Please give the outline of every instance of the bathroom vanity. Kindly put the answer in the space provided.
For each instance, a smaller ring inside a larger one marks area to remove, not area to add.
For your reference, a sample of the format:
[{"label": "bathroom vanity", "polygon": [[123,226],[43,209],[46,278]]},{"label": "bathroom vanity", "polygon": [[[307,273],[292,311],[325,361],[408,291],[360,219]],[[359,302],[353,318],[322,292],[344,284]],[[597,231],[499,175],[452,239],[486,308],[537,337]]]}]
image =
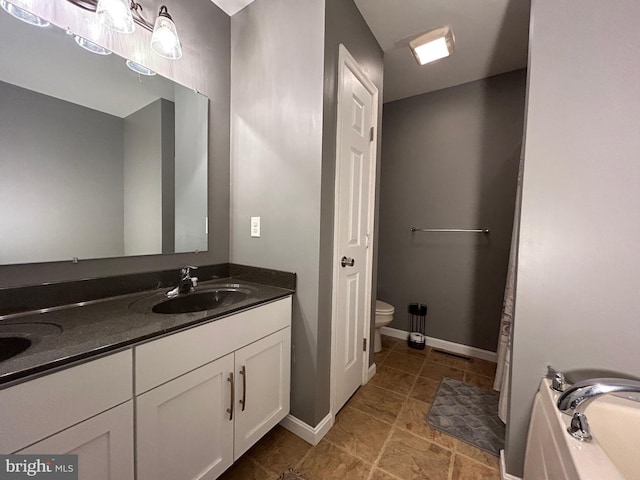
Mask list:
[{"label": "bathroom vanity", "polygon": [[[33,354],[0,362],[0,378],[11,379],[0,392],[0,452],[26,454],[78,454],[80,477],[102,480],[215,479],[289,412],[291,321],[291,290],[247,283],[237,287],[253,292],[247,299],[203,312],[164,315],[150,312],[150,306],[165,298],[163,292],[133,294],[94,304],[12,319],[13,323],[33,324],[37,321],[60,325],[62,332],[51,343],[51,351],[66,351],[79,359],[60,367],[61,359],[47,361],[46,345],[37,345]],[[109,346],[88,351],[100,329]],[[105,316],[99,321],[81,322],[99,311]],[[202,289],[220,288],[220,282],[213,282]],[[70,341],[83,339],[78,345],[64,345]]]}]

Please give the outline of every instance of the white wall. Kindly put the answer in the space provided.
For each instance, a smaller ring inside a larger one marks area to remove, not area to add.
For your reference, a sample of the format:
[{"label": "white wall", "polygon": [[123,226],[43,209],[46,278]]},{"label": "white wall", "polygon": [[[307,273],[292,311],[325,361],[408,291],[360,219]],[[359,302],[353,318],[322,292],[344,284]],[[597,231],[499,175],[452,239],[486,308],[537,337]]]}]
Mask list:
[{"label": "white wall", "polygon": [[513,353],[512,390],[507,441],[507,472],[521,475],[525,440],[534,395],[548,365],[561,370],[591,367],[622,371],[636,376],[640,375],[640,296],[640,256],[637,251],[640,234],[640,54],[640,3],[636,0],[567,0],[561,1],[533,0],[532,11],[524,179]]}]

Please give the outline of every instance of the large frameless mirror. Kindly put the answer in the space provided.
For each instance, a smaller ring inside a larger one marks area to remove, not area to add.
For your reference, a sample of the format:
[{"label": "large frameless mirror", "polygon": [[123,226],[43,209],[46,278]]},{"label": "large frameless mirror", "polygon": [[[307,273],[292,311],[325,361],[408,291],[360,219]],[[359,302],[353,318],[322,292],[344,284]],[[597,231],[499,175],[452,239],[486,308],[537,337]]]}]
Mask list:
[{"label": "large frameless mirror", "polygon": [[99,47],[54,26],[40,27],[29,25],[0,10],[0,264],[13,264],[201,251],[207,250],[208,237],[207,202],[208,98],[158,75],[149,76],[133,72],[118,55],[95,52]]}]

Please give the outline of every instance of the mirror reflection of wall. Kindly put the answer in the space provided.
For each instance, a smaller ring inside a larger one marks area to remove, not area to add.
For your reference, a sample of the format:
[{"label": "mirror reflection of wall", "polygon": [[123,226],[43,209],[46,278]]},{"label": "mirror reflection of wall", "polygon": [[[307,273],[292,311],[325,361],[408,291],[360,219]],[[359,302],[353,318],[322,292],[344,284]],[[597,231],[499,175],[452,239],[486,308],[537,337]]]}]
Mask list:
[{"label": "mirror reflection of wall", "polygon": [[70,36],[56,27],[38,28],[23,24],[0,11],[0,264],[11,264],[155,254],[207,250],[207,120],[208,98],[159,76],[144,77],[129,70],[122,59],[113,54],[108,56],[95,55],[79,48]]}]

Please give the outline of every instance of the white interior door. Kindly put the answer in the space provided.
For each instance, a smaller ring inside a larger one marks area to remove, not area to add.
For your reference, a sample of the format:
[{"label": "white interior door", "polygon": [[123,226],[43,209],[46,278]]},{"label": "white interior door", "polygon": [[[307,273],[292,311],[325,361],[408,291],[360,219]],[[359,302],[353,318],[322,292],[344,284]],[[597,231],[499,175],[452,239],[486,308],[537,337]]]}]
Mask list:
[{"label": "white interior door", "polygon": [[372,258],[370,246],[373,227],[373,180],[375,176],[375,136],[373,125],[377,115],[377,90],[365,76],[355,61],[341,44],[340,49],[339,72],[336,177],[336,197],[334,259],[333,360],[334,414],[340,409],[363,382],[363,373],[368,365],[368,348],[364,347],[369,332],[371,303],[371,278]]}]

